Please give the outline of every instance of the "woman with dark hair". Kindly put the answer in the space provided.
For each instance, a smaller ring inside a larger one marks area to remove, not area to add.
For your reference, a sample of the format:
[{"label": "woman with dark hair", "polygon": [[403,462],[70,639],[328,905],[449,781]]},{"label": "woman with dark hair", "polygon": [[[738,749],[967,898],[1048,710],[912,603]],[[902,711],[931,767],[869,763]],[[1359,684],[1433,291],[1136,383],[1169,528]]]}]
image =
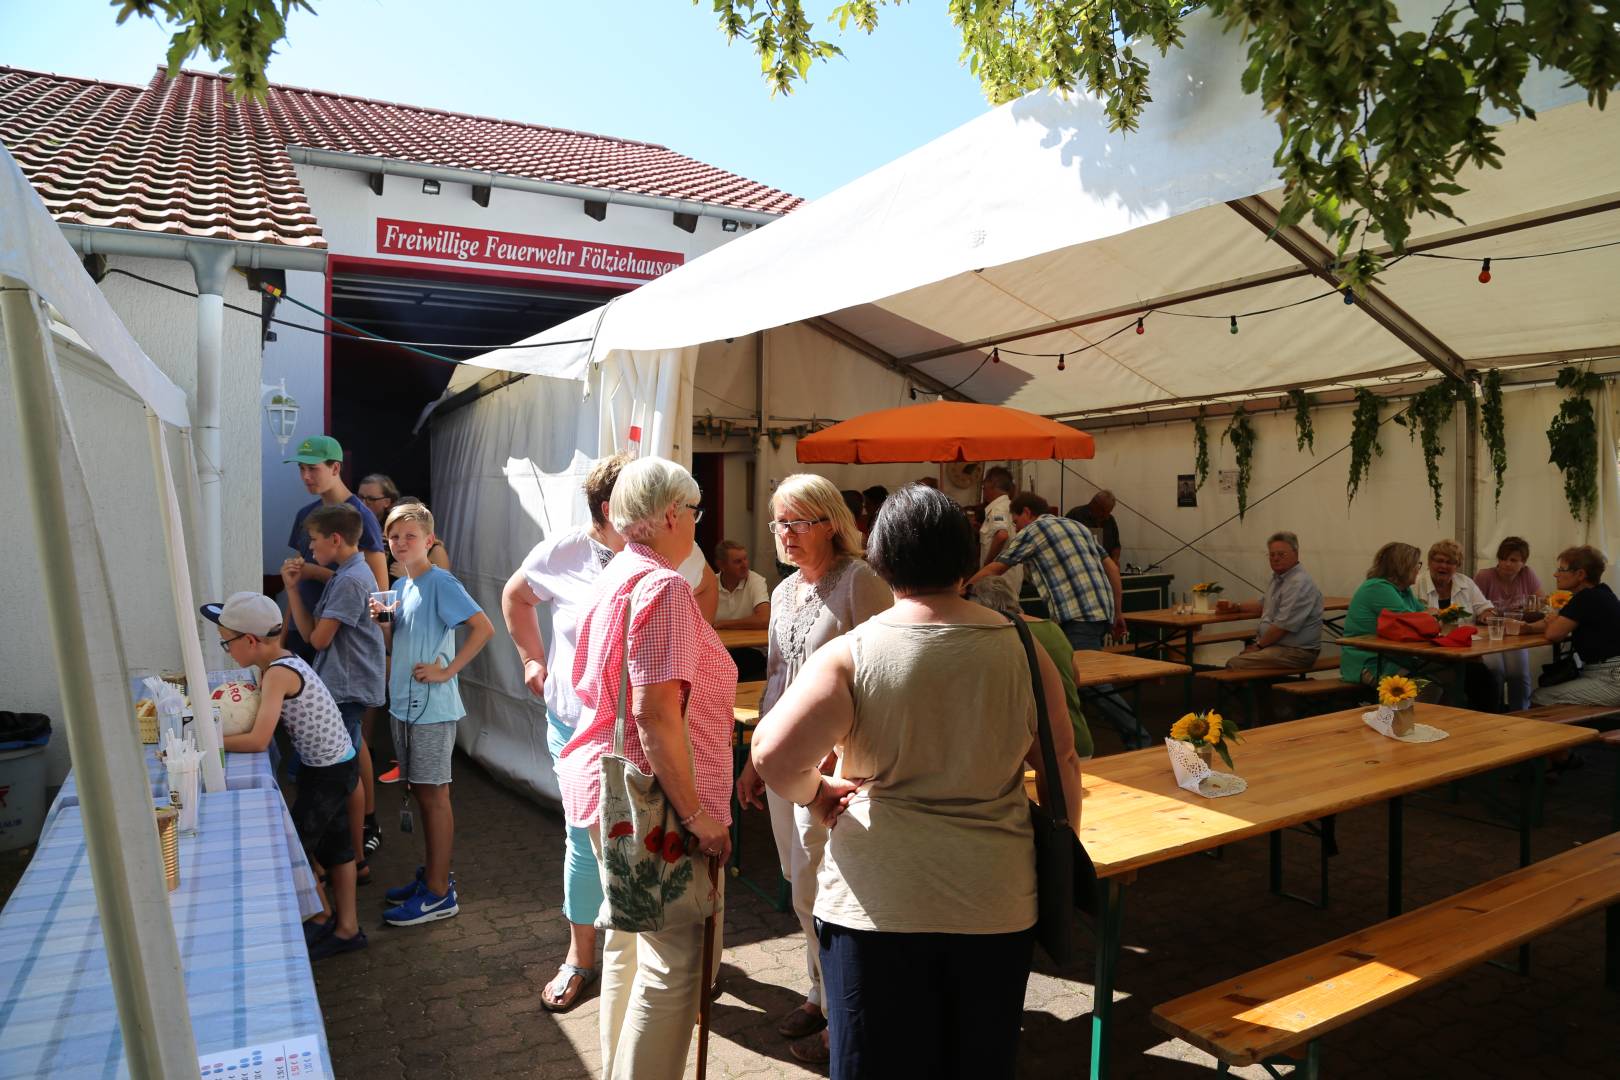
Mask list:
[{"label": "woman with dark hair", "polygon": [[[1527,600],[1542,595],[1542,584],[1528,564],[1530,549],[1528,542],[1516,535],[1502,539],[1496,553],[1496,565],[1479,570],[1474,582],[1499,613],[1522,612]],[[1505,685],[1509,712],[1528,708],[1532,689],[1528,649],[1486,656],[1483,663],[1493,682],[1493,702],[1500,702]]]},{"label": "woman with dark hair", "polygon": [[[1376,634],[1379,616],[1383,611],[1416,612],[1424,610],[1424,602],[1413,593],[1412,588],[1422,567],[1422,551],[1414,545],[1391,541],[1378,550],[1363,582],[1352,596],[1343,626],[1343,637],[1350,637]],[[1375,685],[1381,673],[1390,674],[1396,669],[1386,661],[1382,672],[1377,654],[1345,646],[1341,651],[1340,669],[1342,681]]]},{"label": "woman with dark hair", "polygon": [[1555,581],[1559,590],[1571,594],[1567,602],[1549,618],[1545,634],[1548,642],[1570,641],[1582,667],[1577,678],[1537,689],[1531,697],[1535,705],[1570,704],[1620,705],[1620,600],[1601,579],[1607,564],[1604,555],[1591,545],[1567,548],[1558,555]]},{"label": "woman with dark hair", "polygon": [[[832,828],[823,857],[814,903],[834,1080],[895,1075],[1013,1077],[1037,913],[1033,837],[1021,779],[1027,763],[1046,790],[1029,662],[1015,627],[1007,618],[959,596],[962,583],[976,568],[974,535],[959,507],[941,492],[909,484],[888,498],[868,535],[868,562],[893,590],[896,604],[815,651],[758,729],[752,743],[753,766],[771,789]],[[1078,826],[1081,770],[1069,724],[1051,724],[1069,817]],[[1062,682],[1049,656],[1035,650],[1039,684],[1052,718],[1067,715]],[[823,777],[819,765],[834,748],[840,753],[836,774]]]}]

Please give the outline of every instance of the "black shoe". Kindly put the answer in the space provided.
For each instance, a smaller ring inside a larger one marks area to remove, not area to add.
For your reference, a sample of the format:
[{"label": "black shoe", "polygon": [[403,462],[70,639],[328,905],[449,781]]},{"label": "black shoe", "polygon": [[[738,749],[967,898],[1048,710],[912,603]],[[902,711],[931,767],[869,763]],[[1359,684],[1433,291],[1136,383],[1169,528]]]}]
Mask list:
[{"label": "black shoe", "polygon": [[363,834],[364,838],[363,845],[365,854],[368,859],[382,846],[382,835],[379,827],[373,822],[368,822],[363,827]]}]

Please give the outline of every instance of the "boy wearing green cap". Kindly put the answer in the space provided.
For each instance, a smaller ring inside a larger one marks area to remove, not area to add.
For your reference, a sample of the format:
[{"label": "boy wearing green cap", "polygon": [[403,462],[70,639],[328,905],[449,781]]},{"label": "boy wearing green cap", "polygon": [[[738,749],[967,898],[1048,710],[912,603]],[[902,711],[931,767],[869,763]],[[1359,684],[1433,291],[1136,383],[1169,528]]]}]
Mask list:
[{"label": "boy wearing green cap", "polygon": [[[359,550],[376,579],[379,591],[387,589],[387,566],[381,530],[372,512],[345,484],[341,475],[343,452],[338,441],[327,435],[314,435],[303,440],[288,463],[297,463],[304,487],[317,498],[296,513],[288,545],[298,553],[283,562],[283,577],[296,576],[300,597],[308,611],[315,611],[327,581],[334,575],[335,568],[323,566],[315,559],[305,524],[306,517],[320,505],[348,504],[360,513],[362,522]],[[288,620],[287,647],[308,661],[314,653],[302,639],[292,621]]]}]

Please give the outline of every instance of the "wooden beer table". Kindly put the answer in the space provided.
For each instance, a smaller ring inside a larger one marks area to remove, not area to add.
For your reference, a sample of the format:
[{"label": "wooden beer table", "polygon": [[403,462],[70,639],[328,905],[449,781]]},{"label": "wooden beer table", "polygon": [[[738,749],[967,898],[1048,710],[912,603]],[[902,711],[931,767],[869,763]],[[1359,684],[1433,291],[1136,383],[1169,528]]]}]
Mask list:
[{"label": "wooden beer table", "polygon": [[1383,656],[1407,659],[1398,665],[1418,675],[1449,665],[1448,702],[1459,706],[1466,703],[1464,692],[1464,663],[1481,661],[1488,656],[1547,646],[1557,647],[1542,634],[1523,634],[1507,636],[1497,641],[1489,641],[1482,626],[1466,648],[1438,646],[1427,642],[1404,642],[1392,641],[1369,635],[1341,639],[1340,647],[1351,647],[1378,654],[1378,675],[1393,674],[1397,665],[1384,665]]},{"label": "wooden beer table", "polygon": [[722,644],[728,648],[766,648],[768,644],[768,628],[758,628],[756,629],[721,629],[716,631]]},{"label": "wooden beer table", "polygon": [[1177,787],[1167,753],[1159,747],[1100,759],[1084,764],[1081,840],[1097,874],[1096,945],[1090,1076],[1103,1078],[1109,1071],[1113,996],[1121,938],[1124,892],[1143,868],[1368,805],[1388,804],[1388,914],[1398,915],[1402,906],[1403,796],[1455,780],[1522,762],[1531,769],[1530,782],[1521,784],[1520,866],[1531,863],[1530,808],[1543,786],[1543,757],[1597,738],[1595,731],[1420,703],[1418,720],[1451,733],[1448,739],[1430,743],[1406,743],[1380,735],[1362,720],[1362,707],[1250,730],[1234,748],[1237,772],[1249,783],[1246,792],[1212,800]]},{"label": "wooden beer table", "polygon": [[[1073,670],[1078,691],[1082,700],[1108,697],[1135,714],[1139,728],[1146,730],[1140,711],[1140,687],[1142,683],[1175,676],[1190,676],[1192,668],[1187,665],[1127,654],[1119,654],[1096,650],[1078,650],[1074,653]],[[1130,700],[1126,701],[1120,692],[1123,687],[1130,687]]]}]

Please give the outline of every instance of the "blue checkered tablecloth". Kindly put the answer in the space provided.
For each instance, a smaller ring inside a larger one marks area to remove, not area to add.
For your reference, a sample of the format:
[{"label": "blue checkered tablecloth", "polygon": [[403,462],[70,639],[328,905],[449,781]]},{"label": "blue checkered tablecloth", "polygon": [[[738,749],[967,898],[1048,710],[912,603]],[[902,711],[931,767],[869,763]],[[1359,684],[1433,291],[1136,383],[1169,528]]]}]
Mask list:
[{"label": "blue checkered tablecloth", "polygon": [[[226,757],[226,790],[273,790],[280,798],[267,753],[228,753]],[[307,916],[317,913],[321,907],[314,876],[300,845],[289,813],[283,803],[282,810],[283,824],[287,840],[288,860],[301,911]],[[146,762],[154,802],[158,805],[168,805],[165,774],[154,747],[146,747]],[[62,810],[80,805],[71,772],[47,814],[41,838]]]},{"label": "blue checkered tablecloth", "polygon": [[[277,787],[267,752],[251,753],[226,752],[225,757],[225,777],[227,790]],[[166,799],[167,795],[165,768],[158,759],[156,746],[143,746],[148,779],[155,798]],[[53,808],[79,805],[75,780],[70,772],[53,804]]]},{"label": "blue checkered tablecloth", "polygon": [[[301,927],[298,899],[288,868],[284,806],[278,791],[252,789],[204,795],[197,836],[180,841],[180,887],[169,896],[197,1047],[200,1055],[300,1036],[317,1036],[326,1075],[331,1075],[330,1057]],[[117,1014],[78,806],[62,808],[43,834],[34,858],[0,916],[0,1078],[127,1076]]]}]

